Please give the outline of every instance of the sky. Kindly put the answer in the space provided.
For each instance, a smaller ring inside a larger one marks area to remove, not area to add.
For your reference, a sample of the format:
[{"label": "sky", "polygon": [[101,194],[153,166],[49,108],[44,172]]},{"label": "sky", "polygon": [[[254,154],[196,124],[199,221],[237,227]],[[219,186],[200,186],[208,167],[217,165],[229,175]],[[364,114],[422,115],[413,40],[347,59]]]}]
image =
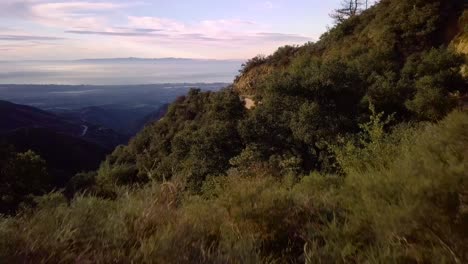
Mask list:
[{"label": "sky", "polygon": [[340,0],[238,0],[234,1],[218,0],[64,0],[0,0],[0,60],[68,60],[90,58],[117,58],[127,57],[158,58],[167,57],[217,59],[247,59],[260,54],[268,55],[275,51],[279,46],[300,44],[317,40],[333,22],[328,15],[338,7]]}]

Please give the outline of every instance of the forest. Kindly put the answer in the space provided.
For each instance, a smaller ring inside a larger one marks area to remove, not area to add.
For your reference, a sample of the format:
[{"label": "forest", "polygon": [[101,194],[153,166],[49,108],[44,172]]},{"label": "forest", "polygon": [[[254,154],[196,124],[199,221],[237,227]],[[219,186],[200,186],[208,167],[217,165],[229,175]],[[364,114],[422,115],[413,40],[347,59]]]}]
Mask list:
[{"label": "forest", "polygon": [[[18,152],[5,143],[0,149],[0,262],[11,263],[361,263],[468,263],[468,118],[467,105],[468,81],[466,72],[468,32],[468,14],[462,0],[381,0],[376,5],[339,8],[331,13],[336,23],[317,41],[298,46],[285,46],[268,56],[258,56],[245,62],[233,84],[215,93],[192,89],[171,104],[163,118],[146,126],[125,145],[118,146],[100,165],[98,170],[79,172],[60,190],[50,180],[46,162],[34,152]],[[245,99],[253,100],[254,106],[246,108]]]}]

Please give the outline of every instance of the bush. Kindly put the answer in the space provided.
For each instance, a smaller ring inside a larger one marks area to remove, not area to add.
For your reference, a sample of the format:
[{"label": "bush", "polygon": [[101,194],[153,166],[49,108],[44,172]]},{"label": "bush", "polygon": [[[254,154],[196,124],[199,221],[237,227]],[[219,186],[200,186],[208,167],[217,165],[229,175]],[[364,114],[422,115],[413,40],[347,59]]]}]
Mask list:
[{"label": "bush", "polygon": [[[342,224],[332,227],[338,230],[325,238],[325,249],[334,244],[342,254],[346,253],[344,260],[355,262],[370,260],[378,262],[400,262],[409,261],[435,263],[459,263],[467,261],[466,247],[468,222],[466,216],[466,203],[462,198],[466,194],[468,175],[464,167],[467,163],[468,127],[468,114],[456,112],[451,114],[438,125],[426,124],[417,129],[398,129],[390,135],[382,135],[364,144],[355,145],[350,153],[349,144],[344,150],[347,155],[338,155],[340,163],[346,173],[345,182],[341,193],[343,205],[348,212]],[[331,251],[329,255],[336,259],[336,252]],[[322,254],[324,250],[316,247]],[[342,239],[349,236],[349,240]]]},{"label": "bush", "polygon": [[7,150],[0,158],[0,214],[13,214],[21,203],[32,204],[32,197],[36,195],[41,195],[47,192],[52,184],[52,180],[47,171],[45,161],[39,156],[33,152],[29,151],[22,153],[16,153],[11,150]]}]

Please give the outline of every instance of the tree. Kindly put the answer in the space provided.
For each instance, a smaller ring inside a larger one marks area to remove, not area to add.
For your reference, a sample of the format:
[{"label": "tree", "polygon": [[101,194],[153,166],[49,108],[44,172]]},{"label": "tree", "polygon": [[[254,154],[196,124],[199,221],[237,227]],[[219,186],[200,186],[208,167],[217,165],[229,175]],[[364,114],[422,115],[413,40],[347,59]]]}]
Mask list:
[{"label": "tree", "polygon": [[[46,169],[46,163],[40,156],[31,151],[20,153],[11,152],[11,147],[8,155],[4,155],[0,161],[0,214],[9,214],[14,213],[20,204],[31,202],[33,196],[41,195],[50,190],[51,181]],[[1,145],[0,148],[4,149]],[[0,152],[5,152],[0,150]]]},{"label": "tree", "polygon": [[365,5],[361,0],[342,0],[341,5],[341,7],[333,11],[335,12],[330,15],[337,23],[340,23],[349,18],[358,15],[362,10],[364,5],[367,9],[368,3],[368,1],[365,1]]},{"label": "tree", "polygon": [[406,100],[405,104],[408,109],[420,119],[433,121],[440,120],[456,106],[456,98],[451,94],[464,93],[468,90],[466,81],[460,74],[460,68],[463,63],[463,57],[443,48],[435,49],[414,55],[409,58],[402,71],[402,79],[399,84],[406,87],[405,89],[410,91],[410,97]]}]

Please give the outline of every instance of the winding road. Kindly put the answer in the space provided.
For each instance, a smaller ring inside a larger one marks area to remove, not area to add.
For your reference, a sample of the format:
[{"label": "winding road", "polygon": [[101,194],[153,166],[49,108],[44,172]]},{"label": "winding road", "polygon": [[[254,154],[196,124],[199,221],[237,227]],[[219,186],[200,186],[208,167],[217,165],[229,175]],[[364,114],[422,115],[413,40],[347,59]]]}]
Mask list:
[{"label": "winding road", "polygon": [[83,130],[80,136],[83,137],[85,136],[89,128],[88,126],[84,125],[82,125],[83,129]]}]

